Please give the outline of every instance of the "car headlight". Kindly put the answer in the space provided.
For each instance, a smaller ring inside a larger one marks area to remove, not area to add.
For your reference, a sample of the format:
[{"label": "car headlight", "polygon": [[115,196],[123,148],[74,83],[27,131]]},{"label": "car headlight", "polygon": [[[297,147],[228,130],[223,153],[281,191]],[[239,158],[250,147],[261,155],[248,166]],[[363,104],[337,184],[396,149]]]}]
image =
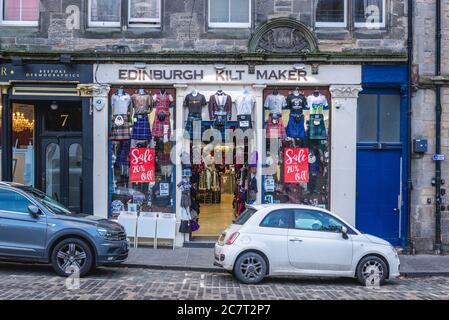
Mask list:
[{"label": "car headlight", "polygon": [[109,241],[118,241],[126,239],[126,235],[124,232],[120,232],[108,230],[104,228],[97,228],[97,231],[102,238]]}]

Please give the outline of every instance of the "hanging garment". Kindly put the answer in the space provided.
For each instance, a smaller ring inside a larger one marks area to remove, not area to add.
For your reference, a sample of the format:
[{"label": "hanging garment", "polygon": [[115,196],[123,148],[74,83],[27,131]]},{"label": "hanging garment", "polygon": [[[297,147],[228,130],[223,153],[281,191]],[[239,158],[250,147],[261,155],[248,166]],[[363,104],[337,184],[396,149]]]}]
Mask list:
[{"label": "hanging garment", "polygon": [[127,114],[117,114],[112,116],[112,124],[110,136],[110,140],[118,141],[123,140],[127,140],[131,139],[130,131],[129,118]]},{"label": "hanging garment", "polygon": [[199,113],[201,117],[202,109],[207,103],[205,96],[199,93],[195,96],[191,93],[185,97],[185,99],[183,105],[184,107],[188,108],[189,113],[198,114]]},{"label": "hanging garment", "polygon": [[236,101],[236,105],[237,115],[249,115],[253,114],[254,106],[256,102],[254,97],[249,93],[245,93],[237,98]]},{"label": "hanging garment", "polygon": [[271,139],[285,139],[286,137],[286,133],[285,128],[282,122],[282,114],[278,113],[280,114],[270,114],[268,120],[268,122],[266,128],[266,138]]},{"label": "hanging garment", "polygon": [[324,119],[324,115],[322,114],[312,114],[310,115],[309,126],[309,139],[314,140],[323,140],[327,139],[327,134]]},{"label": "hanging garment", "polygon": [[169,111],[170,106],[174,101],[172,96],[166,93],[162,94],[159,93],[153,96],[153,103],[156,108],[152,131],[153,137],[164,137],[164,127],[167,128],[167,139],[170,140],[171,133],[170,120],[170,109]]},{"label": "hanging garment", "polygon": [[289,121],[286,129],[286,133],[288,137],[295,138],[306,139],[305,122],[304,115],[301,113],[297,113],[291,112],[289,116]]},{"label": "hanging garment", "polygon": [[132,131],[131,139],[138,140],[151,140],[151,133],[149,121],[148,116],[147,114],[136,114],[135,117],[136,121],[134,123]]},{"label": "hanging garment", "polygon": [[307,108],[307,100],[305,96],[299,93],[295,94],[296,93],[293,93],[288,96],[286,100],[288,109],[290,109],[291,112],[296,113],[303,113],[303,110]]},{"label": "hanging garment", "polygon": [[125,166],[129,165],[129,158],[130,146],[130,142],[129,140],[127,141],[123,141],[119,143],[119,146],[117,150],[116,161],[119,165],[123,165]]},{"label": "hanging garment", "polygon": [[152,104],[152,99],[150,95],[146,94],[134,93],[131,97],[133,105],[134,113],[137,114],[145,114],[149,111]]},{"label": "hanging garment", "polygon": [[207,169],[206,172],[206,188],[207,190],[211,190],[212,178],[211,170],[209,169]]},{"label": "hanging garment", "polygon": [[310,110],[310,114],[324,114],[324,110],[329,110],[328,102],[326,97],[320,94],[320,95],[316,96],[314,95],[310,95],[307,99],[307,110]]},{"label": "hanging garment", "polygon": [[214,191],[220,191],[220,177],[218,172],[217,171],[213,171],[212,174],[211,189]]},{"label": "hanging garment", "polygon": [[[190,221],[188,220],[181,220],[179,231],[181,233],[187,233],[187,234],[191,232],[191,228]],[[181,211],[186,209],[182,208],[181,207]]]},{"label": "hanging garment", "polygon": [[225,94],[219,95],[220,94],[217,94],[210,96],[208,105],[209,113],[210,120],[217,120],[218,115],[224,115],[226,121],[226,117],[229,121],[231,119],[232,111],[232,99],[230,95]]},{"label": "hanging garment", "polygon": [[272,114],[280,114],[282,113],[282,109],[288,105],[284,96],[280,94],[272,94],[268,96],[267,97],[265,101],[264,106],[265,109],[269,109]]},{"label": "hanging garment", "polygon": [[201,126],[202,118],[201,113],[191,113],[189,112],[185,128],[185,137],[188,139],[200,140],[202,136],[202,124]]},{"label": "hanging garment", "polygon": [[132,104],[132,100],[130,95],[126,93],[122,95],[116,93],[112,95],[111,100],[112,114],[115,115],[125,115],[130,114],[133,106]]}]

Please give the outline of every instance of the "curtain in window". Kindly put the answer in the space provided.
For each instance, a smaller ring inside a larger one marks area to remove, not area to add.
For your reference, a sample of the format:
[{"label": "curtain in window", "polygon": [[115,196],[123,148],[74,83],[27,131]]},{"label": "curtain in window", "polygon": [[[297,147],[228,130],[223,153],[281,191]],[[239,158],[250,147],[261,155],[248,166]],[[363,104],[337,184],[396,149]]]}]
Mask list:
[{"label": "curtain in window", "polygon": [[343,23],[345,20],[345,0],[318,0],[316,11],[316,21],[318,22]]},{"label": "curtain in window", "polygon": [[159,19],[159,4],[160,0],[130,0],[130,15],[131,19]]},{"label": "curtain in window", "polygon": [[120,22],[121,4],[121,0],[91,0],[91,21],[96,22]]},{"label": "curtain in window", "polygon": [[39,16],[39,0],[4,0],[4,6],[3,10],[4,14],[3,19],[9,21],[37,21]]},{"label": "curtain in window", "polygon": [[383,0],[355,0],[355,22],[358,23],[370,22],[381,23],[383,22]]}]

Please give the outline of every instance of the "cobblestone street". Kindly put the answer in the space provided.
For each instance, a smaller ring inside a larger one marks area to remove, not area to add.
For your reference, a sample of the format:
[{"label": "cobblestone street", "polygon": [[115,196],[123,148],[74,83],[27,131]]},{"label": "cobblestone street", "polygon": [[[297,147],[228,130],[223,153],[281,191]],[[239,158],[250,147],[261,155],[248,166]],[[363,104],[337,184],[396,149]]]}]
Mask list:
[{"label": "cobblestone street", "polygon": [[411,278],[402,278],[391,281],[379,289],[368,289],[361,286],[354,280],[348,279],[326,279],[270,278],[266,280],[260,285],[252,286],[240,284],[229,275],[225,273],[209,273],[131,268],[104,268],[96,270],[87,277],[80,280],[80,289],[68,290],[66,284],[66,279],[54,275],[51,268],[46,266],[6,264],[1,263],[0,268],[0,299],[82,299],[114,299],[212,299],[216,300],[229,299],[233,300],[264,299],[268,300],[283,299],[328,299],[332,300],[369,299],[449,299],[449,278],[443,277]]}]

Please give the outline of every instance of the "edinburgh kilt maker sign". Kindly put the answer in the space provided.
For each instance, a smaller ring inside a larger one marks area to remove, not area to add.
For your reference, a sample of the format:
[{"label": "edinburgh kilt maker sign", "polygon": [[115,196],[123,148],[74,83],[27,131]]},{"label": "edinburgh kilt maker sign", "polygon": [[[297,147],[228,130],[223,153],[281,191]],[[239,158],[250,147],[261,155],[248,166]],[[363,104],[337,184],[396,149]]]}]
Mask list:
[{"label": "edinburgh kilt maker sign", "polygon": [[154,161],[155,157],[155,153],[153,148],[130,148],[130,182],[139,183],[146,183],[155,182],[155,163]]},{"label": "edinburgh kilt maker sign", "polygon": [[308,157],[308,148],[284,148],[284,175],[285,183],[309,183]]}]

